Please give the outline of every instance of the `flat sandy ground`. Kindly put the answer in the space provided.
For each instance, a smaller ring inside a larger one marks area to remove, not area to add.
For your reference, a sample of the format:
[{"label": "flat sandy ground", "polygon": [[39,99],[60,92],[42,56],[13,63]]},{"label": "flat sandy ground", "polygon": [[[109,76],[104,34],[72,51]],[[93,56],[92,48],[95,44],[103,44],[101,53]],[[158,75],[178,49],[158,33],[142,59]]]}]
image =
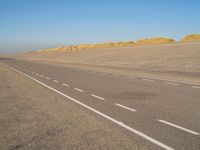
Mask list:
[{"label": "flat sandy ground", "polygon": [[80,67],[88,69],[93,69],[101,71],[112,72],[123,74],[143,76],[148,77],[152,77],[170,79],[189,81],[200,82],[200,42],[193,42],[191,43],[181,43],[161,45],[147,46],[130,47],[118,48],[96,49],[86,49],[81,51],[77,50],[69,52],[53,52],[39,53],[34,52],[23,54],[18,55],[14,57],[16,58],[39,61],[48,62],[59,65],[70,65],[76,67]]},{"label": "flat sandy ground", "polygon": [[119,149],[148,149],[134,141],[128,138],[130,136],[125,136],[118,127],[113,126],[110,122],[103,119],[104,118],[93,116],[96,115],[76,105],[65,98],[58,95],[37,83],[6,67],[0,62],[0,134],[0,149],[4,150],[27,149],[46,149],[51,150],[67,149],[74,150],[78,149],[82,150],[85,149],[89,150],[100,149],[110,149],[114,150]]}]

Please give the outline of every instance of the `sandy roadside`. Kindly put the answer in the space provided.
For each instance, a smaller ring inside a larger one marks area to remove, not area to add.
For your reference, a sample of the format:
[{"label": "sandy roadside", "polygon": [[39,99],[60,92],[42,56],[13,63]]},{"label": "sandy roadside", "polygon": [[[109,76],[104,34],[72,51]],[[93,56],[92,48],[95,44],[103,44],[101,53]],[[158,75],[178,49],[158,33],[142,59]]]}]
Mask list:
[{"label": "sandy roadside", "polygon": [[69,150],[78,149],[118,149],[149,149],[146,147],[141,145],[136,141],[130,139],[121,132],[118,127],[114,127],[110,122],[106,121],[100,117],[94,117],[96,115],[72,103],[64,98],[19,74],[0,63],[0,136],[0,149],[51,149],[71,149]]},{"label": "sandy roadside", "polygon": [[200,83],[200,42],[190,42],[188,43],[178,43],[174,44],[154,45],[150,46],[130,47],[119,48],[101,49],[86,49],[83,51],[59,52],[51,52],[43,53],[33,52],[21,54],[13,55],[12,58],[23,60],[28,60],[36,62],[49,63],[54,65],[58,65],[75,67],[85,69],[94,70],[102,72],[107,72],[121,74],[129,76],[136,76],[148,78],[162,79],[171,80],[175,80],[187,82],[193,82]]}]

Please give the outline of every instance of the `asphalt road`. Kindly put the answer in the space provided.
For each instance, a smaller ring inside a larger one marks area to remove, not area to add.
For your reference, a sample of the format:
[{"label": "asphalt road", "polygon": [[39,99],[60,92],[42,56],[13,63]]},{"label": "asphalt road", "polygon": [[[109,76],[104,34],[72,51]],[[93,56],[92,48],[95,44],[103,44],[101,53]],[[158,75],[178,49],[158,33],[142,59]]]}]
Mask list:
[{"label": "asphalt road", "polygon": [[176,82],[135,77],[123,76],[115,74],[104,73],[87,70],[68,67],[62,67],[45,64],[8,59],[0,59],[3,63],[9,66],[14,70],[65,97],[78,105],[84,106],[82,108],[89,111],[98,117],[108,120],[108,123],[111,123],[113,127],[119,127],[128,136],[132,139],[149,145],[154,149],[175,149],[196,150],[200,149],[200,85],[196,84],[188,84]]}]

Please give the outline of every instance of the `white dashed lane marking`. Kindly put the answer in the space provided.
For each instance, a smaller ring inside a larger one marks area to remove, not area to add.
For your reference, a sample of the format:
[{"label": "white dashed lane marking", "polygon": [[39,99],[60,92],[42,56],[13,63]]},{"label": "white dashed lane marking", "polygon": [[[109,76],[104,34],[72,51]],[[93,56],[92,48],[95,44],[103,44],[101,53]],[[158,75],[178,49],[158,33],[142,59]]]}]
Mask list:
[{"label": "white dashed lane marking", "polygon": [[62,85],[68,87],[70,85],[63,83],[62,84]]},{"label": "white dashed lane marking", "polygon": [[105,98],[98,96],[94,94],[90,94],[91,96],[102,100],[105,100]]},{"label": "white dashed lane marking", "polygon": [[128,110],[133,111],[135,112],[136,110],[123,105],[116,103],[114,104],[120,107],[124,108]]},{"label": "white dashed lane marking", "polygon": [[178,83],[168,82],[164,82],[165,84],[174,85],[180,85]]},{"label": "white dashed lane marking", "polygon": [[78,88],[74,88],[74,90],[81,92],[84,92],[84,90]]},{"label": "white dashed lane marking", "polygon": [[50,80],[50,77],[46,77],[47,80]]},{"label": "white dashed lane marking", "polygon": [[58,83],[58,81],[57,80],[53,80],[53,82]]},{"label": "white dashed lane marking", "polygon": [[132,79],[136,78],[132,76],[127,76],[127,78]]},{"label": "white dashed lane marking", "polygon": [[147,79],[143,78],[142,80],[152,82],[155,80],[149,79]]}]

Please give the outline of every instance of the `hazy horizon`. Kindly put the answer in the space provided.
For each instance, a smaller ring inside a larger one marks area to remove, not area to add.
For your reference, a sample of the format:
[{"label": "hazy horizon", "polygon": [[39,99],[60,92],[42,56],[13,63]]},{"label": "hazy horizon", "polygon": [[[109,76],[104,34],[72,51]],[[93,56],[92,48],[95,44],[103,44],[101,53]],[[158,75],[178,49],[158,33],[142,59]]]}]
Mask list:
[{"label": "hazy horizon", "polygon": [[66,1],[62,0],[58,1],[50,0],[46,1],[32,0],[27,1],[23,0],[18,1],[11,0],[7,1],[1,2],[0,11],[1,22],[0,27],[0,53],[7,53],[27,51],[69,45],[85,43],[96,43],[110,41],[119,41],[136,40],[141,38],[145,38],[158,36],[169,37],[179,41],[184,35],[200,32],[200,19],[199,21],[200,12],[199,8],[200,2],[196,0],[187,1],[181,0],[176,0],[172,2],[166,1],[149,1],[145,0],[139,1],[130,0],[108,1],[103,0],[99,1],[95,0],[87,0],[83,1],[77,0]]}]

